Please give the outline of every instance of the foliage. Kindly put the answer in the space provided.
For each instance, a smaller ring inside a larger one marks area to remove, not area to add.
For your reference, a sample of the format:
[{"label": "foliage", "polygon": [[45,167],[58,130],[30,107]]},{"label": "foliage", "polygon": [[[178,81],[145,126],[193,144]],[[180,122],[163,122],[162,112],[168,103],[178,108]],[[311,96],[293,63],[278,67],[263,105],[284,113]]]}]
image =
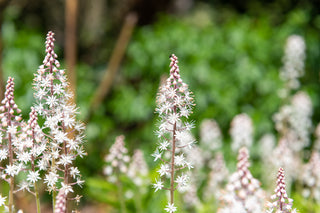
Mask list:
[{"label": "foliage", "polygon": [[[131,90],[142,91],[142,87],[153,88],[154,92],[159,85],[155,84],[161,76],[166,66],[167,54],[174,52],[179,56],[184,72],[184,77],[191,87],[195,89],[196,102],[197,106],[194,118],[198,121],[205,117],[214,117],[226,132],[232,117],[241,112],[245,112],[252,116],[255,123],[260,122],[256,131],[258,135],[272,129],[271,116],[276,110],[280,103],[277,93],[282,84],[279,79],[278,73],[282,65],[281,61],[285,40],[290,34],[302,32],[304,27],[303,23],[292,21],[291,16],[304,16],[303,11],[294,11],[288,15],[288,21],[275,27],[266,17],[255,18],[243,16],[227,19],[220,23],[215,20],[215,14],[206,13],[206,11],[200,10],[191,17],[187,18],[180,18],[164,17],[154,26],[147,26],[139,30],[129,48],[127,61],[124,67],[123,72],[128,83],[132,83]],[[317,69],[307,64],[307,71],[308,75],[303,81],[305,89],[315,88]],[[309,34],[301,34],[307,39],[307,48],[318,45],[314,39],[316,35],[314,31]],[[314,61],[319,54],[308,48],[308,61]],[[146,99],[151,99],[155,94],[148,93]],[[148,117],[147,111],[144,117]],[[136,85],[138,80],[140,84]]]}]

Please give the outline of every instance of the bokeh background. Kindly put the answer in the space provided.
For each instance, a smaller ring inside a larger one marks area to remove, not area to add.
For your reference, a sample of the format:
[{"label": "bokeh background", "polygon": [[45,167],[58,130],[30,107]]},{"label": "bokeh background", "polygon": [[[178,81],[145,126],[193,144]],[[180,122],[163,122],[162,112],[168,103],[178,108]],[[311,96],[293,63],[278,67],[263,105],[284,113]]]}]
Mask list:
[{"label": "bokeh background", "polygon": [[[58,0],[54,1],[40,0],[0,0],[0,65],[1,69],[0,78],[2,90],[8,76],[14,77],[16,83],[15,100],[27,118],[33,100],[32,79],[45,54],[44,44],[46,33],[50,30],[56,34],[56,51],[62,67],[66,68],[72,87],[76,93],[75,100],[80,109],[79,119],[85,121],[87,128],[86,148],[88,156],[77,161],[83,176],[90,183],[82,189],[84,196],[82,204],[83,208],[93,208],[108,209],[108,197],[105,192],[97,189],[103,178],[102,170],[104,163],[103,159],[116,136],[122,134],[126,136],[126,145],[130,153],[137,148],[144,150],[146,161],[151,169],[156,167],[151,156],[156,146],[157,139],[153,132],[157,129],[157,116],[154,112],[156,95],[161,79],[165,79],[169,72],[169,55],[173,53],[178,56],[182,77],[194,94],[196,104],[192,118],[196,125],[194,132],[195,137],[199,137],[199,125],[204,118],[213,118],[218,122],[224,135],[225,159],[234,161],[236,154],[228,152],[230,141],[228,134],[232,118],[239,113],[245,112],[252,118],[254,126],[254,138],[256,142],[264,133],[275,132],[272,117],[284,101],[277,95],[283,84],[278,74],[282,66],[283,49],[288,36],[295,34],[302,36],[306,43],[305,75],[300,79],[301,89],[311,97],[314,109],[312,119],[315,126],[320,120],[319,100],[320,16],[320,3],[315,0],[246,1],[228,0],[153,0]],[[255,166],[252,172],[258,175],[261,168]],[[253,160],[257,158],[253,146]],[[235,162],[229,164],[234,167]]]}]

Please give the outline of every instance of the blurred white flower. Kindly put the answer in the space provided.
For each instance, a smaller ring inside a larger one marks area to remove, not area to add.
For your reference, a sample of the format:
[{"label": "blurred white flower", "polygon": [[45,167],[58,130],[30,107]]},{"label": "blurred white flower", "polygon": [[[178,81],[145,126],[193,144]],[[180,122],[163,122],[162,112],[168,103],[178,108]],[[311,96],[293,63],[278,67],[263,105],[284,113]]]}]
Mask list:
[{"label": "blurred white flower", "polygon": [[289,148],[296,152],[300,152],[303,148],[308,146],[310,143],[310,133],[312,125],[311,117],[312,115],[312,103],[310,97],[304,92],[298,92],[293,96],[291,100],[291,104],[285,105],[281,107],[279,112],[274,115],[273,118],[277,131],[284,137],[290,138],[289,143]]},{"label": "blurred white flower", "polygon": [[127,174],[130,179],[138,186],[142,186],[143,184],[147,184],[148,182],[147,178],[148,174],[148,167],[143,155],[143,153],[141,150],[137,149],[138,150],[135,150],[134,154],[130,163],[129,166]]},{"label": "blurred white flower", "polygon": [[242,114],[236,115],[231,122],[230,134],[232,139],[232,142],[231,147],[234,152],[237,152],[240,148],[244,146],[250,148],[253,142],[253,126],[251,118],[247,115],[247,114],[243,113]]},{"label": "blurred white flower", "polygon": [[283,60],[283,67],[280,72],[280,77],[286,84],[285,92],[284,90],[282,93],[282,97],[284,98],[288,96],[290,91],[290,90],[299,88],[300,84],[298,78],[299,78],[304,75],[304,62],[306,57],[305,52],[306,47],[304,39],[301,36],[297,35],[292,35],[288,37],[285,47],[285,50]]},{"label": "blurred white flower", "polygon": [[127,173],[128,171],[128,164],[130,160],[130,158],[128,155],[128,151],[126,147],[125,148],[125,144],[124,139],[126,138],[122,135],[116,137],[115,142],[110,148],[109,150],[109,154],[106,155],[104,159],[107,164],[107,165],[104,169],[104,174],[108,176],[112,176],[115,172],[122,173]]},{"label": "blurred white flower", "polygon": [[218,124],[215,120],[211,119],[205,119],[201,122],[200,129],[200,146],[203,150],[203,154],[206,159],[210,159],[212,156],[212,152],[217,150],[221,148],[222,144],[222,134],[220,128]]}]

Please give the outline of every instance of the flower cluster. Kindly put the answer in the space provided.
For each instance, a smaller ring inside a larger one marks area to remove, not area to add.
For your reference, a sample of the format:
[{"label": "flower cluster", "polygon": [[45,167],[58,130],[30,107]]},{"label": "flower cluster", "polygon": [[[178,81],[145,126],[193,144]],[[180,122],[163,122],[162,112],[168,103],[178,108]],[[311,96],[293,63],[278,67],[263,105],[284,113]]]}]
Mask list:
[{"label": "flower cluster", "polygon": [[284,169],[280,167],[278,172],[277,181],[277,185],[275,190],[275,194],[272,195],[271,198],[274,201],[272,202],[268,202],[268,208],[266,212],[267,213],[274,213],[272,212],[279,213],[277,212],[286,213],[296,213],[297,211],[296,209],[292,209],[292,205],[293,201],[292,199],[288,197],[286,190],[285,178],[284,173]]},{"label": "flower cluster", "polygon": [[220,128],[218,124],[215,120],[211,119],[206,119],[201,122],[200,129],[200,135],[201,141],[200,145],[203,149],[205,158],[211,158],[211,152],[215,151],[221,148],[222,146],[222,134]]},{"label": "flower cluster", "polygon": [[289,139],[285,137],[281,137],[279,140],[278,144],[276,147],[269,156],[267,162],[274,167],[271,169],[273,170],[280,167],[286,169],[287,177],[287,185],[290,186],[293,179],[297,174],[301,166],[301,160],[297,157],[299,156],[295,155],[291,148],[289,146],[290,141],[289,143],[290,137]]},{"label": "flower cluster", "polygon": [[117,180],[117,176],[121,173],[127,174],[128,170],[128,166],[130,159],[127,148],[126,149],[124,141],[125,137],[123,135],[119,135],[121,136],[116,137],[115,143],[112,145],[109,151],[109,154],[105,156],[105,161],[108,165],[104,167],[104,169],[103,173],[109,177],[109,181],[114,182]]},{"label": "flower cluster", "polygon": [[227,167],[222,153],[220,151],[215,157],[209,166],[210,166],[211,170],[209,174],[208,180],[208,184],[207,188],[205,192],[205,198],[209,199],[213,197],[217,199],[221,196],[221,191],[229,175],[229,171]]},{"label": "flower cluster", "polygon": [[[188,167],[190,170],[192,167],[191,163],[187,161],[185,154],[184,155],[185,149],[191,149],[196,140],[191,136],[190,131],[193,127],[193,124],[186,121],[192,111],[194,104],[192,95],[188,88],[188,85],[183,82],[180,76],[180,72],[178,64],[178,59],[173,53],[170,57],[171,62],[170,65],[170,75],[165,84],[161,86],[157,98],[157,106],[156,111],[159,115],[161,121],[157,134],[160,140],[159,147],[153,155],[156,162],[159,158],[162,162],[158,171],[160,177],[154,185],[155,191],[162,189],[167,189],[170,191],[170,201],[165,210],[170,213],[176,211],[173,200],[174,192],[177,189],[186,187],[189,177],[184,173],[182,173],[182,169]],[[169,187],[167,188],[164,187],[166,180],[170,180]]]},{"label": "flower cluster", "polygon": [[318,203],[320,200],[320,155],[317,151],[313,151],[310,159],[308,163],[303,166],[302,175],[302,181],[301,179],[304,188],[302,194],[303,196],[307,198],[311,198],[317,201]]},{"label": "flower cluster", "polygon": [[[1,171],[1,179],[2,179],[9,183],[10,187],[9,194],[8,209],[10,213],[13,212],[14,206],[13,197],[15,181],[15,178],[24,167],[23,160],[24,162],[24,146],[20,142],[21,127],[22,125],[21,111],[16,104],[14,98],[14,78],[9,77],[7,82],[5,94],[4,98],[1,103],[0,112],[1,112],[0,116],[1,120],[0,129],[0,163],[5,161],[4,165],[0,167]],[[1,203],[4,203],[4,196]]]},{"label": "flower cluster", "polygon": [[31,111],[29,115],[29,120],[27,125],[22,129],[24,130],[20,137],[23,145],[25,149],[22,155],[23,159],[21,159],[24,164],[30,164],[27,174],[27,183],[22,183],[20,189],[26,190],[30,191],[29,187],[34,187],[36,182],[41,179],[39,171],[46,170],[48,166],[48,157],[49,157],[46,153],[47,143],[44,134],[41,129],[37,122],[38,120],[38,114],[32,106]]},{"label": "flower cluster", "polygon": [[186,187],[185,192],[183,195],[183,199],[184,203],[187,208],[191,208],[195,207],[199,208],[200,205],[201,207],[201,202],[197,193],[198,193],[198,188],[195,182],[192,180],[190,184]]},{"label": "flower cluster", "polygon": [[302,37],[298,35],[292,35],[288,37],[285,47],[285,54],[283,58],[283,61],[284,65],[280,73],[280,78],[286,83],[286,87],[282,92],[281,90],[280,96],[284,98],[288,96],[290,91],[290,90],[299,88],[300,84],[298,78],[304,75],[304,70],[305,50],[306,48],[305,43],[303,37]]},{"label": "flower cluster", "polygon": [[270,133],[266,133],[260,138],[259,143],[259,153],[261,156],[262,160],[266,161],[265,160],[269,157],[271,152],[272,152],[275,147],[276,143],[276,139],[274,135]]},{"label": "flower cluster", "polygon": [[312,104],[310,98],[306,93],[302,92],[298,92],[291,98],[291,103],[282,107],[279,112],[275,114],[273,118],[275,122],[277,131],[284,137],[290,139],[290,147],[294,152],[298,152],[302,150],[302,149],[310,144],[309,138],[310,132],[312,125],[311,119],[312,113]]},{"label": "flower cluster", "polygon": [[1,122],[0,137],[1,141],[0,148],[1,146],[0,157],[0,161],[7,159],[9,159],[9,164],[6,165],[6,168],[0,168],[4,170],[3,179],[8,180],[7,177],[13,177],[19,173],[22,169],[23,165],[21,161],[17,161],[17,156],[23,156],[18,154],[23,153],[23,147],[20,142],[19,137],[21,130],[21,114],[20,116],[21,111],[15,103],[14,98],[14,85],[13,78],[9,77],[7,83],[6,87],[5,96],[1,103],[3,105],[0,107],[1,115],[0,113]]},{"label": "flower cluster", "polygon": [[83,151],[84,133],[84,124],[76,120],[76,114],[79,112],[75,105],[71,102],[72,94],[69,90],[66,76],[64,70],[60,69],[60,64],[57,59],[57,55],[54,51],[54,33],[50,31],[47,35],[46,42],[46,55],[34,78],[34,86],[36,103],[34,107],[36,112],[45,120],[42,128],[45,133],[45,137],[48,141],[45,153],[40,165],[44,167],[48,166],[44,181],[47,185],[48,191],[53,192],[53,203],[55,203],[55,195],[58,190],[63,189],[66,194],[73,191],[73,185],[78,185],[81,187],[84,181],[81,178],[80,172],[77,167],[73,166],[73,162],[78,156],[82,157],[87,154]]},{"label": "flower cluster", "polygon": [[230,134],[232,138],[232,143],[231,147],[234,152],[237,152],[240,148],[244,146],[248,147],[252,147],[251,146],[253,142],[253,126],[251,118],[247,115],[247,114],[243,113],[242,114],[236,115],[231,122]]},{"label": "flower cluster", "polygon": [[142,150],[136,149],[132,157],[131,163],[130,163],[127,174],[129,178],[131,178],[135,185],[140,186],[144,184],[145,184],[146,180],[147,175],[148,177],[148,171],[149,173],[148,167],[144,158]]},{"label": "flower cluster", "polygon": [[304,39],[300,36],[296,35],[292,35],[287,40],[285,48],[285,55],[283,59],[284,66],[280,72],[280,78],[284,81],[285,85],[282,91],[280,91],[280,97],[284,99],[285,103],[273,117],[276,129],[279,134],[279,140],[278,144],[274,150],[273,149],[270,156],[266,156],[268,164],[266,165],[273,165],[277,168],[281,167],[285,169],[287,174],[287,185],[290,186],[293,179],[301,168],[302,163],[301,158],[304,154],[304,148],[310,146],[310,134],[312,127],[311,117],[313,112],[312,109],[312,103],[310,98],[307,93],[300,91],[296,93],[292,96],[292,92],[300,87],[299,78],[304,75],[305,45]]},{"label": "flower cluster", "polygon": [[[248,168],[249,168],[250,164],[248,160],[249,156],[248,149],[245,147],[243,147],[239,150],[237,167],[237,171],[230,176],[229,181],[226,187],[227,191],[226,195],[222,195],[222,200],[225,206],[222,211],[238,208],[239,205],[242,204],[242,208],[246,210],[246,212],[250,213],[257,212],[261,212],[264,200],[264,193],[260,186],[260,182],[254,178]],[[236,205],[232,204],[236,203]],[[229,202],[232,201],[232,203]]]},{"label": "flower cluster", "polygon": [[[143,152],[139,149],[135,150],[132,157],[128,155],[128,150],[125,146],[125,135],[121,135],[116,137],[115,142],[109,149],[109,153],[105,155],[104,160],[106,164],[103,169],[103,173],[107,176],[107,180],[113,184],[117,189],[118,198],[119,204],[119,209],[121,213],[126,211],[126,199],[134,199],[135,208],[137,212],[143,212],[143,196],[147,193],[147,189],[150,183],[148,178],[149,170],[146,161],[145,161]],[[123,186],[128,186],[128,183],[132,183],[133,189],[128,189]],[[123,180],[127,180],[124,183]]]},{"label": "flower cluster", "polygon": [[63,189],[60,189],[58,195],[57,194],[57,199],[54,213],[65,213],[66,211],[66,194]]}]

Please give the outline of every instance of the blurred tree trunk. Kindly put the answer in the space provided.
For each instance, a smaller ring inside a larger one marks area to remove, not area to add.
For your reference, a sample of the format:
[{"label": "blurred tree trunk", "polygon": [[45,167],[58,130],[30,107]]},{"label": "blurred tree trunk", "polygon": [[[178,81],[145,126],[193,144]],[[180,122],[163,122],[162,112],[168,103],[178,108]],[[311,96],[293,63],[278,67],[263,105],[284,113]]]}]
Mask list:
[{"label": "blurred tree trunk", "polygon": [[4,85],[3,72],[2,61],[3,49],[2,32],[2,27],[4,15],[4,11],[9,2],[9,0],[0,0],[0,101],[3,100],[4,96],[4,90],[5,86]]},{"label": "blurred tree trunk", "polygon": [[65,22],[66,20],[65,27],[65,56],[67,72],[68,79],[70,83],[70,88],[74,95],[72,102],[75,103],[76,101],[76,77],[77,79],[76,71],[75,66],[76,68],[77,50],[77,22],[78,0],[66,0],[65,3]]},{"label": "blurred tree trunk", "polygon": [[102,102],[108,93],[112,85],[122,59],[125,53],[127,46],[128,43],[130,39],[134,28],[137,22],[138,16],[134,13],[129,13],[126,17],[125,22],[123,26],[118,39],[112,53],[111,57],[109,61],[108,66],[102,79],[97,90],[96,91],[92,100],[90,109],[89,110],[89,117],[93,111],[97,109],[97,108]]},{"label": "blurred tree trunk", "polygon": [[89,47],[91,50],[93,45],[99,41],[106,32],[105,26],[106,26],[105,22],[109,20],[106,20],[109,14],[108,10],[107,1],[103,0],[89,0],[91,1],[86,1],[82,2],[79,12],[82,14],[80,18],[79,16],[79,21],[82,22],[81,25],[81,29],[79,29],[81,35],[80,39],[81,41],[81,45],[83,45],[87,51]]},{"label": "blurred tree trunk", "polygon": [[[77,87],[76,86],[77,81],[76,80],[77,77],[76,72],[77,47],[77,24],[78,4],[78,0],[66,0],[65,3],[65,42],[64,49],[67,72],[68,79],[70,83],[70,88],[69,88],[73,94],[73,98],[70,100],[70,104],[75,104],[76,102]],[[66,204],[66,212],[69,212],[69,209],[71,209],[71,205],[69,205],[67,201]],[[74,138],[74,134],[72,133],[67,136],[70,138]],[[65,182],[69,182],[68,178],[68,174],[65,178]]]}]

